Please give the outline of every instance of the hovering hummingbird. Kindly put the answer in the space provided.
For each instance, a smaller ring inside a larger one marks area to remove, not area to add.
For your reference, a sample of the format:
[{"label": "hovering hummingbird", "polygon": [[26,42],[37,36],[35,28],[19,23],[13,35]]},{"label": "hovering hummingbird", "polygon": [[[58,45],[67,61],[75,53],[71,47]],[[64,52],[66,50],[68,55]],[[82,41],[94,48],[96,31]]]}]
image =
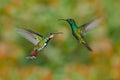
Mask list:
[{"label": "hovering hummingbird", "polygon": [[63,20],[68,22],[72,30],[72,33],[75,38],[86,47],[89,51],[94,51],[92,49],[87,43],[84,39],[85,34],[91,29],[95,27],[96,27],[96,25],[100,23],[101,19],[102,18],[97,18],[95,19],[94,19],[80,26],[81,27],[77,26],[77,25],[74,20],[75,19],[60,19],[58,20]]},{"label": "hovering hummingbird", "polygon": [[33,59],[36,58],[37,55],[39,51],[43,50],[48,44],[50,40],[54,37],[54,34],[62,34],[62,32],[51,32],[48,37],[46,37],[32,30],[19,27],[17,27],[18,33],[19,33],[25,38],[35,45],[34,49],[28,57],[25,58],[29,59]]}]

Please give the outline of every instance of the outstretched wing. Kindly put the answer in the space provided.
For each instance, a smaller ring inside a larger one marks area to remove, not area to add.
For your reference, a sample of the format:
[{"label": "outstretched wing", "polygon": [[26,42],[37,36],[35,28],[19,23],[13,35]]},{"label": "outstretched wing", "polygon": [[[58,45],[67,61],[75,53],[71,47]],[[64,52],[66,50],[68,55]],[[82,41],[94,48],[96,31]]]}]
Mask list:
[{"label": "outstretched wing", "polygon": [[102,18],[98,18],[94,19],[86,23],[81,26],[80,25],[81,30],[81,34],[84,36],[88,31],[94,28],[101,22]]},{"label": "outstretched wing", "polygon": [[25,38],[35,45],[43,39],[44,37],[38,33],[31,30],[19,27],[17,27],[17,29],[18,33],[19,33]]}]

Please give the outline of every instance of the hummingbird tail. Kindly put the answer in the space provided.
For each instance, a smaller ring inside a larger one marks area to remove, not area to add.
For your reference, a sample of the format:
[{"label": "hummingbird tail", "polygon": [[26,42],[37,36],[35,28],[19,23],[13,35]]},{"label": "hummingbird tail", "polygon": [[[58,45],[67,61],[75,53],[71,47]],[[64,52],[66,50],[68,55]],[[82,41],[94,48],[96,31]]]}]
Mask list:
[{"label": "hummingbird tail", "polygon": [[33,51],[32,51],[30,55],[25,58],[29,59],[35,59],[38,53],[38,52],[39,51],[35,50]]},{"label": "hummingbird tail", "polygon": [[94,51],[92,49],[87,43],[83,42],[81,43],[90,51]]}]

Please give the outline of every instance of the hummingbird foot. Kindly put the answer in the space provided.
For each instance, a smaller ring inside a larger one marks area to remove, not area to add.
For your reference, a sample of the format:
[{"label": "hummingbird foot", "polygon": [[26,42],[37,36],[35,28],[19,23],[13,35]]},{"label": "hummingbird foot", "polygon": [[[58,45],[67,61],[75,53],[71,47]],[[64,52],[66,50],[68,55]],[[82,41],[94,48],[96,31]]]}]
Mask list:
[{"label": "hummingbird foot", "polygon": [[33,52],[28,56],[25,58],[30,59],[36,59],[36,57],[38,53],[38,51],[37,50],[33,50],[35,51],[31,51]]},{"label": "hummingbird foot", "polygon": [[36,57],[34,56],[27,56],[26,59],[36,59]]}]

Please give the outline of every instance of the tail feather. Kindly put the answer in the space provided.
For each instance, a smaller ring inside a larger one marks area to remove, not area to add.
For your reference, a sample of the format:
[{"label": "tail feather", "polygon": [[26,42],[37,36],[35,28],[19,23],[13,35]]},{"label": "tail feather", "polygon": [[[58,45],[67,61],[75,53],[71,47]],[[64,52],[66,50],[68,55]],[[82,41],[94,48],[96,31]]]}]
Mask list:
[{"label": "tail feather", "polygon": [[29,59],[35,59],[38,53],[38,52],[39,51],[35,50],[33,51],[32,51],[30,55],[25,58]]},{"label": "tail feather", "polygon": [[82,43],[89,51],[93,51],[92,48],[86,43],[84,42]]}]

